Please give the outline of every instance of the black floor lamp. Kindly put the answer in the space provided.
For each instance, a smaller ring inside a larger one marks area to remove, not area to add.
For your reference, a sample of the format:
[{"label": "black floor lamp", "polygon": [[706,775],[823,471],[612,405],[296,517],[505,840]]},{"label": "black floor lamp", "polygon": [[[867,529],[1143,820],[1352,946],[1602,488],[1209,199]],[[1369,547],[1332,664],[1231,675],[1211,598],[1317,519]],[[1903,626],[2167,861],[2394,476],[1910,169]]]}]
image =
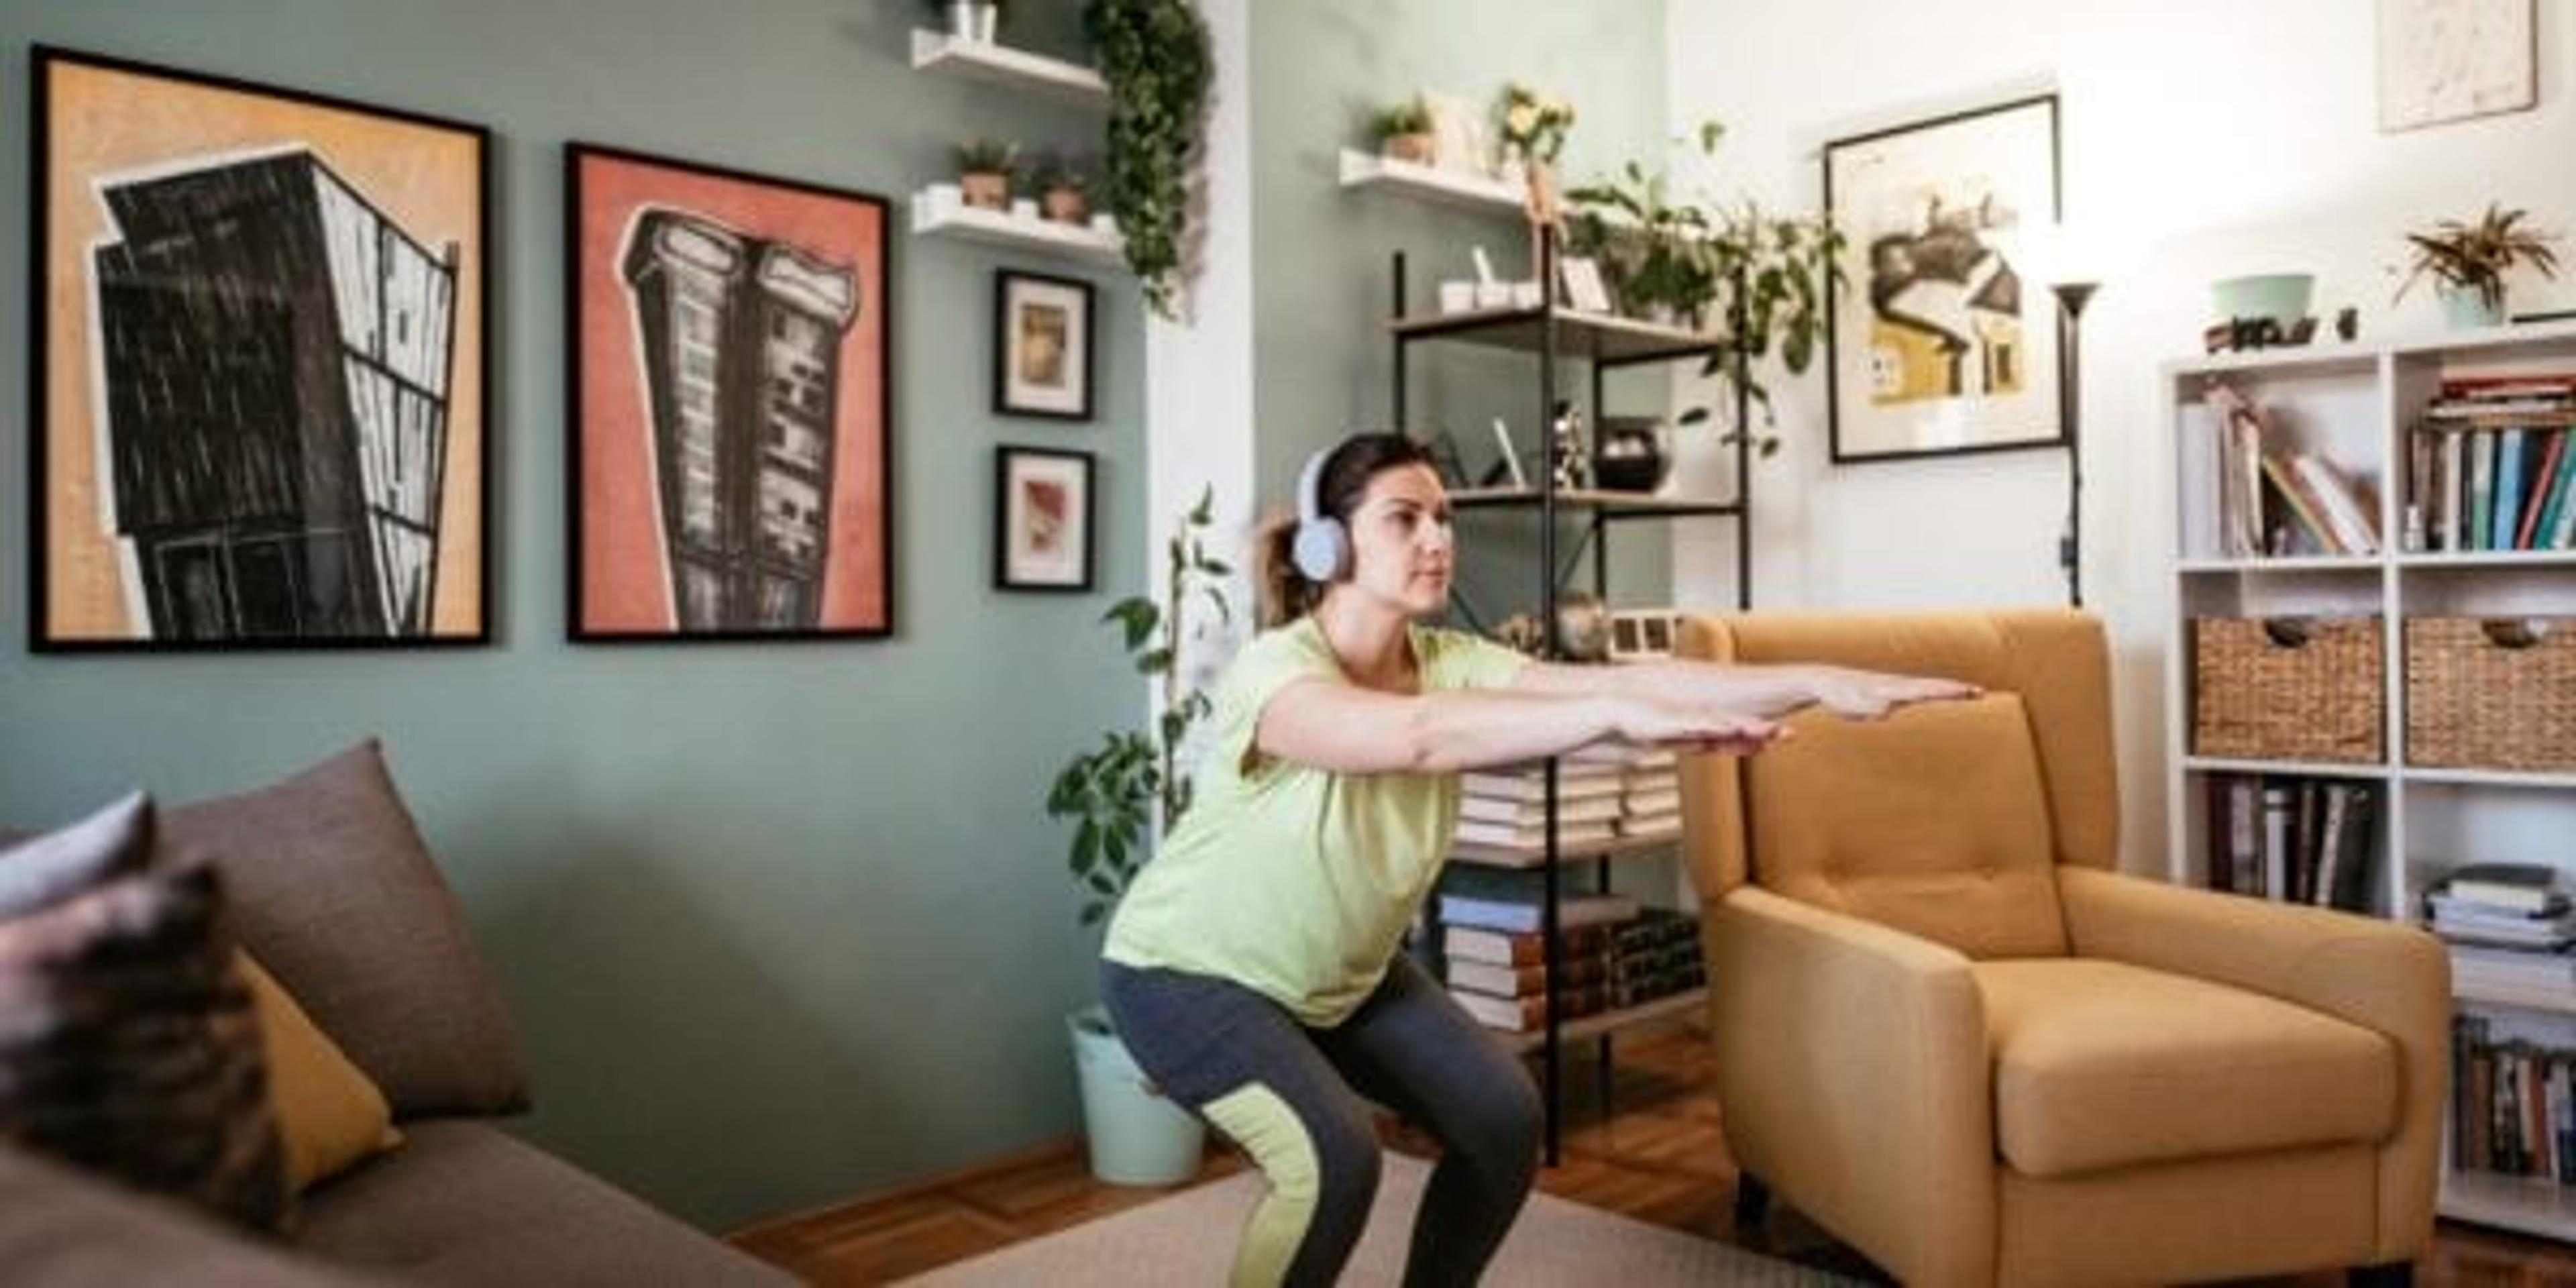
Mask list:
[{"label": "black floor lamp", "polygon": [[2068,455],[2068,484],[2066,524],[2060,546],[2060,558],[2066,574],[2069,605],[2082,607],[2080,548],[2082,471],[2079,381],[2079,339],[2081,314],[2100,283],[2085,281],[2056,282],[2050,287],[2059,304],[2058,387],[2060,425],[2065,436]]}]

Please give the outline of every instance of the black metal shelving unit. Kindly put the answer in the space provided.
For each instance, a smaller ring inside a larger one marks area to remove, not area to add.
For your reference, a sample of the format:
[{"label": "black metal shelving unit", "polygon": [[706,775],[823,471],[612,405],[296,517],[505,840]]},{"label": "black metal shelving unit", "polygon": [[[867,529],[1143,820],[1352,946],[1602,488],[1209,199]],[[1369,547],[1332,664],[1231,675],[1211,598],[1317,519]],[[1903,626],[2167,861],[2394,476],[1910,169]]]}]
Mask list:
[{"label": "black metal shelving unit", "polygon": [[[1588,422],[1600,426],[1606,377],[1613,371],[1641,365],[1716,358],[1729,352],[1729,332],[1710,333],[1549,305],[1420,316],[1408,315],[1405,255],[1399,251],[1392,257],[1392,316],[1386,324],[1392,346],[1392,424],[1409,432],[1409,350],[1420,343],[1460,343],[1527,353],[1537,358],[1541,462],[1550,461],[1560,361],[1582,360],[1588,370]],[[1736,523],[1736,602],[1739,610],[1751,608],[1751,442],[1748,395],[1742,380],[1735,380],[1732,499],[1695,501],[1600,489],[1562,490],[1544,463],[1529,489],[1463,489],[1449,494],[1456,510],[1532,509],[1539,515],[1541,584],[1539,621],[1554,624],[1568,570],[1559,567],[1559,519],[1569,513],[1584,516],[1583,543],[1591,552],[1593,593],[1608,602],[1608,529],[1622,522],[1684,518],[1723,518]],[[1561,845],[1558,827],[1558,767],[1551,759],[1544,773],[1545,846],[1537,856],[1519,856],[1454,846],[1453,861],[1535,864],[1544,872],[1543,938],[1551,993],[1563,985],[1558,965],[1560,870],[1565,862],[1593,861],[1595,888],[1606,890],[1613,856],[1670,847],[1669,840],[1643,846],[1630,838],[1584,846]],[[1546,1164],[1555,1166],[1560,1156],[1562,1042],[1590,1035],[1599,1043],[1600,1091],[1606,1116],[1610,1091],[1610,1040],[1615,1029],[1685,1011],[1705,990],[1567,1023],[1553,997],[1535,1044],[1541,1052]],[[1558,233],[1550,227],[1538,239],[1537,281],[1557,282]]]}]

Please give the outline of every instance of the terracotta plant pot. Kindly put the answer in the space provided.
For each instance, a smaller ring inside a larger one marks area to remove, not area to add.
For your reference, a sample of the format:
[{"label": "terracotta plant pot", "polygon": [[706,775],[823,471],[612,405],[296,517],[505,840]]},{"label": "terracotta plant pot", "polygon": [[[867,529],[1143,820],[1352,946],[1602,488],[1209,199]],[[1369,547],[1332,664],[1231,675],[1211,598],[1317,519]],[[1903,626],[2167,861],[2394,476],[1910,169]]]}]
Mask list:
[{"label": "terracotta plant pot", "polygon": [[1044,217],[1052,222],[1080,225],[1088,221],[1090,210],[1086,193],[1079,188],[1057,187],[1043,193],[1041,200]]},{"label": "terracotta plant pot", "polygon": [[1426,166],[1436,164],[1437,157],[1436,136],[1429,133],[1408,133],[1387,136],[1382,143],[1382,155],[1390,159]]},{"label": "terracotta plant pot", "polygon": [[969,206],[997,210],[1006,210],[1010,203],[1010,185],[1008,173],[999,172],[971,172],[962,174],[959,181],[963,200]]}]

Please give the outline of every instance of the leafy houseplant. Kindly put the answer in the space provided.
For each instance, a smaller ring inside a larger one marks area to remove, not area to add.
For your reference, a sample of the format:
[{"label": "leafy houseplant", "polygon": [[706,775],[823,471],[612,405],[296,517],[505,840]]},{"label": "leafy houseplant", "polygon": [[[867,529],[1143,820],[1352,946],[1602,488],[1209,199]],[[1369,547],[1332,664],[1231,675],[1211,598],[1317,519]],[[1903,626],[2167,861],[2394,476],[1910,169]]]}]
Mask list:
[{"label": "leafy houseplant", "polygon": [[1089,218],[1089,177],[1071,157],[1049,154],[1035,168],[1035,185],[1040,192],[1041,207],[1046,218],[1058,222],[1080,225]]},{"label": "leafy houseplant", "polygon": [[2487,313],[2501,317],[2504,295],[2503,274],[2518,263],[2527,264],[2553,279],[2558,260],[2552,246],[2558,235],[2520,226],[2527,212],[2521,209],[2503,210],[2493,201],[2476,221],[2443,220],[2428,230],[2405,234],[2415,253],[2396,297],[2401,298],[2417,279],[2429,274],[2443,287],[2455,292],[2475,292]]},{"label": "leafy houseplant", "polygon": [[[1749,198],[1722,208],[1695,191],[1676,193],[1666,174],[1630,161],[1614,177],[1571,189],[1566,198],[1577,210],[1570,239],[1577,253],[1596,256],[1624,306],[1631,311],[1666,316],[1692,329],[1722,323],[1732,341],[1710,356],[1701,373],[1740,389],[1771,418],[1770,395],[1755,373],[1754,363],[1775,353],[1788,373],[1801,376],[1814,362],[1828,325],[1827,295],[1843,283],[1835,257],[1844,239],[1822,219],[1770,215]],[[1697,158],[1705,162],[1724,135],[1721,124],[1704,122],[1695,135]],[[1677,418],[1682,425],[1704,422],[1708,409],[1692,407]],[[1765,434],[1758,445],[1766,457],[1777,450],[1778,438]],[[1738,424],[1721,441],[1732,442],[1749,428]]]},{"label": "leafy houseplant", "polygon": [[1204,553],[1204,536],[1212,524],[1212,488],[1184,516],[1167,544],[1166,577],[1161,602],[1139,595],[1117,602],[1102,618],[1122,627],[1124,647],[1138,673],[1159,678],[1164,705],[1153,731],[1116,730],[1106,733],[1100,746],[1071,759],[1054,779],[1045,805],[1049,816],[1075,821],[1068,867],[1085,900],[1080,922],[1088,927],[1107,916],[1146,859],[1149,827],[1169,831],[1190,805],[1191,783],[1176,759],[1192,725],[1208,714],[1212,704],[1203,690],[1185,689],[1178,665],[1194,603],[1203,603],[1224,624],[1233,614],[1223,586],[1232,568]]},{"label": "leafy houseplant", "polygon": [[1129,266],[1137,274],[1148,305],[1166,318],[1177,318],[1176,294],[1183,274],[1182,244],[1190,198],[1189,169],[1200,139],[1211,65],[1205,28],[1188,0],[1086,0],[1084,24],[1111,95],[1107,132],[1105,204],[1118,221]]}]

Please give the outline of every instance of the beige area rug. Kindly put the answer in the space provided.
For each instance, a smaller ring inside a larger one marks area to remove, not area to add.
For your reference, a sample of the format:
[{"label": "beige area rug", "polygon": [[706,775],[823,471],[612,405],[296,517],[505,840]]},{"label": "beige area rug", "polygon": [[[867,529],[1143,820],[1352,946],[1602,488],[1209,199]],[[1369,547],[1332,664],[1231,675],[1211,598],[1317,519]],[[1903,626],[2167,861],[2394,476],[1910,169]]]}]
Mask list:
[{"label": "beige area rug", "polygon": [[[1257,1173],[1246,1171],[1130,1210],[904,1281],[919,1288],[984,1288],[1011,1284],[1077,1288],[1141,1285],[1220,1285],[1226,1281],[1237,1234],[1263,1183]],[[1653,1288],[1663,1285],[1847,1285],[1849,1279],[1535,1193],[1482,1282],[1492,1288],[1554,1288],[1590,1284]],[[1429,1166],[1408,1156],[1389,1153],[1369,1226],[1344,1276],[1344,1285],[1392,1285],[1400,1282],[1407,1238]]]}]

